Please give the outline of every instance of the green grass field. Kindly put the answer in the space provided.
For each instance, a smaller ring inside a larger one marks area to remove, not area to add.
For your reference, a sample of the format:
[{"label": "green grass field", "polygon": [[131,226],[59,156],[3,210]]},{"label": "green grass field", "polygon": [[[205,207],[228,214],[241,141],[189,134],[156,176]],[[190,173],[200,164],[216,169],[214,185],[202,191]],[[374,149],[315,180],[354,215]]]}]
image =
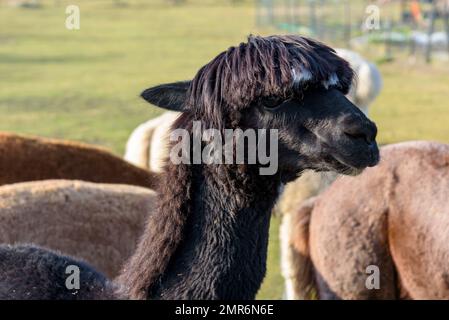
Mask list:
[{"label": "green grass field", "polygon": [[[37,9],[13,8],[0,4],[0,130],[78,140],[105,146],[122,155],[127,137],[136,125],[163,112],[145,103],[138,96],[141,90],[154,84],[191,78],[199,68],[221,51],[244,40],[249,33],[266,34],[273,30],[258,30],[255,26],[254,9],[249,2],[232,7],[225,1],[212,5],[213,1],[197,1],[192,4],[180,6],[166,5],[164,1],[132,2],[127,6],[116,6],[113,1],[98,1],[78,0],[81,11],[81,30],[70,31],[65,28],[65,5],[76,2],[61,1],[59,7],[52,1],[44,1],[44,7]],[[380,65],[384,80],[384,90],[372,109],[372,117],[379,125],[379,140],[382,144],[413,139],[429,139],[449,142],[449,65],[438,62],[430,66],[413,66],[404,61]],[[262,299],[277,299],[282,297],[282,279],[279,272],[278,242],[277,229],[279,220],[275,218],[272,225],[267,277],[258,297]]]}]

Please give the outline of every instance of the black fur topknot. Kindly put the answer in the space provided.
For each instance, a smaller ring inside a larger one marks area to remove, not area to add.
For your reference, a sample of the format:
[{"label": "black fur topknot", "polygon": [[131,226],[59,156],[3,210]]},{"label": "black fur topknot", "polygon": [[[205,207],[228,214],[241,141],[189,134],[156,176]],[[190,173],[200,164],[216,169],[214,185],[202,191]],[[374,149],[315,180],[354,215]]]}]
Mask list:
[{"label": "black fur topknot", "polygon": [[219,127],[224,110],[217,110],[217,106],[226,106],[233,109],[244,109],[257,99],[266,96],[287,96],[299,93],[304,89],[310,86],[323,86],[327,88],[336,88],[344,94],[348,93],[354,77],[354,73],[347,61],[339,57],[333,49],[320,42],[309,38],[293,35],[263,37],[257,36],[249,36],[247,43],[242,43],[236,47],[231,47],[219,55],[209,63],[200,69],[191,84],[187,99],[187,108],[195,110],[199,118],[204,120],[210,117],[211,124]]}]

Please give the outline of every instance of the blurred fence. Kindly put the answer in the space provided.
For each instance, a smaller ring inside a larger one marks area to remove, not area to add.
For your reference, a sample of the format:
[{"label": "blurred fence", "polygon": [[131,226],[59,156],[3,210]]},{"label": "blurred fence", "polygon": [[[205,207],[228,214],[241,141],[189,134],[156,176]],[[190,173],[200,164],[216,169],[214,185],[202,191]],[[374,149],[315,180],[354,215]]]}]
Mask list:
[{"label": "blurred fence", "polygon": [[379,45],[383,46],[384,58],[391,60],[396,52],[403,51],[415,56],[420,55],[427,61],[431,60],[433,53],[444,53],[448,59],[449,47],[449,0],[423,1],[404,0],[400,1],[334,0],[257,0],[256,7],[256,14],[257,24],[261,27],[271,26],[287,32],[305,34],[339,46],[356,47]]}]

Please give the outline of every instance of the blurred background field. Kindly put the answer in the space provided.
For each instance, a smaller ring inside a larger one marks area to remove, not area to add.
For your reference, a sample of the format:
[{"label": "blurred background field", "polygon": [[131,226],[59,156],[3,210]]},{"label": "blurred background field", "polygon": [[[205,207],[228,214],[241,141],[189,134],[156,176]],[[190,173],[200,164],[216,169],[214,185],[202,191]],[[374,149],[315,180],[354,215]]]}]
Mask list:
[{"label": "blurred background field", "polygon": [[[0,1],[0,130],[51,137],[77,140],[102,145],[121,155],[129,134],[138,124],[163,112],[139,99],[139,91],[155,84],[191,78],[199,68],[221,51],[244,40],[248,34],[269,34],[286,32],[269,25],[257,24],[255,4],[251,1],[188,1],[178,5],[162,0],[135,1],[90,0],[68,1],[39,1],[40,7],[16,7]],[[430,65],[419,62],[412,63],[406,54],[398,54],[394,60],[379,65],[384,81],[383,91],[372,107],[371,116],[379,126],[379,142],[383,144],[415,139],[424,139],[449,142],[449,63],[445,61],[433,61]],[[278,299],[282,297],[283,284],[279,269],[278,244],[278,220],[274,217],[272,225],[267,277],[259,294],[260,299]],[[65,7],[69,4],[79,5],[81,12],[81,29],[71,31],[65,28]],[[360,53],[380,62],[378,49],[368,48]]]}]

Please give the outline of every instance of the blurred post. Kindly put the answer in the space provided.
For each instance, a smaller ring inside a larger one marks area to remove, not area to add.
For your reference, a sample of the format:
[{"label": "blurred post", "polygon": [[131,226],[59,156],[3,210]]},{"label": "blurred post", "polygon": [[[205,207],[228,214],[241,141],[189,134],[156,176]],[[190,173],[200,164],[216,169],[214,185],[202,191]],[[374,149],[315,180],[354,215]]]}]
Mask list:
[{"label": "blurred post", "polygon": [[299,17],[300,13],[300,0],[294,0],[294,13],[293,18],[294,16],[294,22],[295,26],[299,27],[300,21]]},{"label": "blurred post", "polygon": [[290,32],[293,33],[295,29],[295,0],[289,0],[289,16]]},{"label": "blurred post", "polygon": [[316,29],[315,32],[316,37],[321,40],[324,40],[322,32],[323,26],[326,22],[322,20],[323,15],[322,17],[323,8],[324,8],[323,0],[315,0],[315,26]]},{"label": "blurred post", "polygon": [[425,53],[425,57],[426,63],[430,63],[431,62],[432,54],[432,36],[434,32],[436,16],[437,14],[437,5],[436,0],[430,2],[432,2],[432,8],[430,14],[430,18],[428,32],[428,36],[426,48]]},{"label": "blurred post", "polygon": [[445,0],[444,5],[443,11],[445,31],[446,32],[447,46],[447,50],[449,54],[449,0]]},{"label": "blurred post", "polygon": [[406,0],[400,0],[400,6],[401,16],[401,20],[402,24],[406,24],[407,22],[406,18],[407,16],[407,7],[408,1]]},{"label": "blurred post", "polygon": [[351,7],[350,2],[349,0],[345,0],[344,3],[344,18],[345,16],[344,22],[345,26],[344,27],[344,38],[347,48],[350,48],[352,28],[351,15]]},{"label": "blurred post", "polygon": [[291,22],[291,15],[290,0],[283,0],[285,1],[280,1],[282,2],[283,10],[283,16],[282,20],[287,28],[288,32],[291,32],[292,27]]},{"label": "blurred post", "polygon": [[274,12],[273,14],[274,9],[273,0],[256,0],[256,23],[258,26],[273,25],[274,23]]},{"label": "blurred post", "polygon": [[301,15],[303,11],[302,2],[302,0],[296,0],[295,11],[295,25],[298,27],[300,27],[302,23],[303,20],[301,19],[303,18]]},{"label": "blurred post", "polygon": [[393,24],[390,18],[386,21],[386,28],[385,26],[386,31],[385,36],[385,59],[386,61],[390,61],[393,59],[392,48],[392,34]]},{"label": "blurred post", "polygon": [[312,33],[315,34],[316,34],[316,27],[317,23],[316,18],[316,5],[315,0],[309,0],[309,12],[310,18],[309,16],[310,22],[310,28]]}]

